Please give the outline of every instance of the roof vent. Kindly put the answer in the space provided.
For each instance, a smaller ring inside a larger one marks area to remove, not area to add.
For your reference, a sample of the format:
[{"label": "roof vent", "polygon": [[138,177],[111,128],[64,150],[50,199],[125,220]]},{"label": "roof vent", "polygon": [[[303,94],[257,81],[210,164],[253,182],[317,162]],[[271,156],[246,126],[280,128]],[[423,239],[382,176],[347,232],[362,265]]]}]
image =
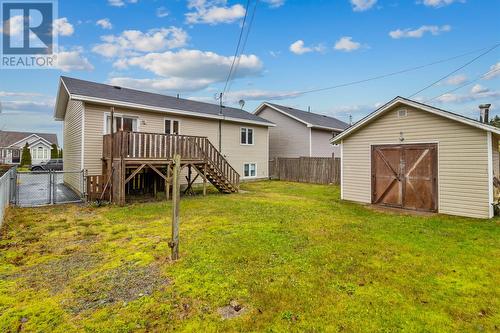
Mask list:
[{"label": "roof vent", "polygon": [[114,86],[112,87],[119,90],[123,89],[119,86]]}]

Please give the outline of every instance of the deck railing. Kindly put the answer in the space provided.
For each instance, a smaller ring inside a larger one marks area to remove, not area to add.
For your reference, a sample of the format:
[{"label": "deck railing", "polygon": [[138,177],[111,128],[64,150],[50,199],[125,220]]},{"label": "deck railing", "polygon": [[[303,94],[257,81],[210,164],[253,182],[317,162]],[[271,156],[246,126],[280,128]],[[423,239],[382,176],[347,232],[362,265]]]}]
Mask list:
[{"label": "deck railing", "polygon": [[224,157],[213,145],[207,137],[195,136],[161,134],[155,133],[119,131],[113,134],[113,140],[111,134],[104,135],[103,140],[103,158],[110,158],[112,153],[114,158],[123,158],[129,160],[171,160],[177,154],[181,155],[182,160],[198,161],[209,163],[222,175],[231,183],[235,185],[239,184],[240,176]]}]

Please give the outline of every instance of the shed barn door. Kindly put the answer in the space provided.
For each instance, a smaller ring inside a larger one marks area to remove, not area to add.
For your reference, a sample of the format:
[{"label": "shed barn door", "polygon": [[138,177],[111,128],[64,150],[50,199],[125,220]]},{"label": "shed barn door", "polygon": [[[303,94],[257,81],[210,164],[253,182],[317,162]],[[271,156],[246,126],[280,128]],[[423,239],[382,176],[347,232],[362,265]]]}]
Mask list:
[{"label": "shed barn door", "polygon": [[372,146],[372,203],[409,209],[428,211],[437,211],[437,144],[421,144],[415,145],[411,145],[394,145]]}]

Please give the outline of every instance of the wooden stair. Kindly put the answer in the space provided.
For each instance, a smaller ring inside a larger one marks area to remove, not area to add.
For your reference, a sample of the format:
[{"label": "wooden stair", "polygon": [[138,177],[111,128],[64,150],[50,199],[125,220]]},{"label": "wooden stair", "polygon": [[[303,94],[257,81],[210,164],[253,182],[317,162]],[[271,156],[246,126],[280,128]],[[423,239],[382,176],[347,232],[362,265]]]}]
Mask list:
[{"label": "wooden stair", "polygon": [[[181,156],[181,165],[194,165],[199,173],[218,189],[221,193],[232,193],[237,192],[239,188],[240,176],[224,157],[206,137],[155,133],[119,131],[113,134],[103,135],[103,175],[109,173],[112,164],[122,160],[126,165],[133,165],[139,168],[155,165],[160,168],[164,165],[168,166],[177,154]],[[120,177],[123,184],[128,182],[123,171]]]},{"label": "wooden stair", "polygon": [[234,169],[220,152],[215,148],[211,142],[207,139],[202,149],[204,156],[204,161],[207,167],[205,168],[201,166],[198,168],[202,175],[206,177],[208,181],[222,193],[233,193],[238,192],[240,176]]}]

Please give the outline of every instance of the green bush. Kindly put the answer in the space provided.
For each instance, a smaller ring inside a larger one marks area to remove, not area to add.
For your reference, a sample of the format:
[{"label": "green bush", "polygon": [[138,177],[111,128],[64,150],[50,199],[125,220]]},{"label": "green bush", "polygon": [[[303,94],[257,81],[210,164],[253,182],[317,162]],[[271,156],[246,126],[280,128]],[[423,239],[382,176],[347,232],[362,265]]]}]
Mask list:
[{"label": "green bush", "polygon": [[56,144],[52,144],[51,149],[51,159],[57,159],[59,156],[59,152],[58,148]]},{"label": "green bush", "polygon": [[32,163],[32,159],[30,150],[28,146],[28,143],[26,143],[24,147],[23,146],[21,161],[21,166],[30,166]]}]

